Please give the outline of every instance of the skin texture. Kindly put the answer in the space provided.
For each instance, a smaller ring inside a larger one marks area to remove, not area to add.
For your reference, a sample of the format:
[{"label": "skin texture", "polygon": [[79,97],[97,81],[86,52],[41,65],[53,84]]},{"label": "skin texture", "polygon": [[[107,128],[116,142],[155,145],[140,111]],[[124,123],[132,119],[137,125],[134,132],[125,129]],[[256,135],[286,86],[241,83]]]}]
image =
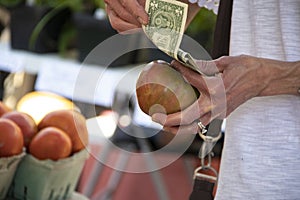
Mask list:
[{"label": "skin texture", "polygon": [[127,31],[134,29],[141,28],[142,23],[143,25],[147,24],[148,20],[148,16],[145,11],[144,8],[145,4],[145,0],[105,0],[106,6],[106,10],[111,24],[114,29],[121,33]]},{"label": "skin texture", "polygon": [[[295,95],[300,96],[298,92],[300,85],[300,61],[296,62],[286,62],[243,55],[239,56],[226,56],[209,62],[199,61],[198,65],[202,70],[212,74],[219,73],[213,77],[205,77],[187,68],[175,61],[171,65],[180,72],[189,83],[199,90],[201,94],[199,99],[192,105],[184,111],[168,115],[160,114],[156,114],[152,115],[152,120],[164,125],[164,130],[174,133],[178,132],[178,126],[181,125],[182,132],[189,133],[196,133],[198,128],[196,123],[199,119],[205,125],[215,118],[225,118],[238,107],[253,97],[280,95]],[[226,99],[225,104],[219,94],[224,94]],[[212,68],[216,69],[216,71],[206,70]],[[212,67],[213,64],[217,67]]]},{"label": "skin texture", "polygon": [[[110,21],[112,27],[120,33],[130,33],[135,29],[141,28],[142,24],[147,25],[149,19],[147,13],[146,13],[144,8],[146,0],[105,0],[106,6],[106,11]],[[199,7],[195,4],[189,4],[188,16],[186,24],[188,25],[192,20],[199,10]],[[188,3],[188,1],[186,0],[182,0],[182,2]]]},{"label": "skin texture", "polygon": [[[196,121],[200,120],[206,126],[213,118],[225,118],[238,107],[253,97],[279,95],[287,94],[292,95],[299,95],[298,91],[300,87],[300,61],[296,62],[287,62],[243,55],[238,56],[230,56],[222,57],[212,61],[198,61],[198,67],[206,73],[212,75],[217,74],[216,76],[210,77],[204,77],[175,61],[171,65],[181,73],[188,82],[196,88],[201,94],[198,100],[193,103],[192,105],[181,112],[168,115],[162,114],[153,114],[152,120],[163,125],[165,130],[173,133],[177,133],[179,124],[182,132],[189,133],[196,133],[198,129]],[[126,31],[130,33],[130,30],[141,27],[141,24],[145,24],[148,20],[147,15],[143,9],[145,1],[133,0],[129,0],[122,4],[125,0],[106,0],[109,19],[115,29],[120,32]],[[197,4],[189,4],[189,9],[187,23],[187,27],[199,10]],[[182,1],[187,3],[187,0]]]}]

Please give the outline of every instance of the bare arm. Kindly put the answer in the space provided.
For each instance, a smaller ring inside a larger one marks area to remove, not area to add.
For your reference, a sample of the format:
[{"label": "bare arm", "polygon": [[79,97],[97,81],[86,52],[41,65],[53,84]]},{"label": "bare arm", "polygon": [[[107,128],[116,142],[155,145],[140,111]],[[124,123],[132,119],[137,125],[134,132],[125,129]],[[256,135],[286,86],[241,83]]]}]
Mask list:
[{"label": "bare arm", "polygon": [[197,4],[192,4],[188,2],[190,1],[186,0],[180,0],[183,2],[188,4],[189,5],[188,8],[188,14],[186,23],[186,27],[184,28],[187,28],[191,22],[198,12],[199,12],[200,8]]},{"label": "bare arm", "polygon": [[267,70],[270,68],[273,70],[270,70],[268,83],[266,87],[260,92],[258,96],[263,96],[278,95],[283,94],[300,95],[300,61],[292,62],[279,61],[267,59],[262,59],[261,64],[261,65],[265,65],[264,69]]},{"label": "bare arm", "polygon": [[153,120],[164,125],[166,130],[170,132],[177,133],[179,124],[185,128],[186,132],[196,132],[198,127],[196,121],[200,119],[201,122],[207,126],[213,118],[225,118],[241,105],[254,97],[281,95],[295,95],[300,97],[299,88],[300,90],[300,61],[291,62],[275,60],[244,55],[239,56],[228,56],[222,57],[213,61],[198,61],[198,65],[201,70],[211,74],[220,73],[216,76],[212,77],[205,77],[183,66],[177,62],[172,63],[173,67],[179,71],[189,83],[199,90],[201,94],[199,99],[189,107],[181,112],[168,115],[160,114],[154,114],[152,117]]}]

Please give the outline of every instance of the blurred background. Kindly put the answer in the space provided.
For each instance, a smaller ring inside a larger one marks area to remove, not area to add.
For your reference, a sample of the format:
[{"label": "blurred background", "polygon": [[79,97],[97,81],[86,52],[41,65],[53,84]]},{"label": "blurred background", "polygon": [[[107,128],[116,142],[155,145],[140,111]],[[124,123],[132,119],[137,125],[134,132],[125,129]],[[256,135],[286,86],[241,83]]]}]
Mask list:
[{"label": "blurred background", "polygon": [[[159,59],[171,61],[170,57],[156,49],[140,49],[128,52],[111,61],[107,68],[105,59],[88,59],[89,54],[101,43],[117,34],[110,25],[105,12],[103,0],[0,0],[0,99],[13,109],[17,107],[19,102],[27,95],[31,94],[35,98],[39,95],[38,91],[50,92],[60,96],[75,104],[86,118],[91,136],[91,151],[96,155],[104,154],[122,165],[128,164],[128,158],[111,155],[109,150],[102,143],[103,137],[98,135],[97,128],[93,129],[93,123],[95,119],[102,128],[104,137],[119,147],[131,152],[149,152],[158,150],[170,142],[174,136],[159,130],[159,127],[133,123],[136,104],[126,90],[117,90],[116,84],[134,67]],[[97,161],[97,157],[91,157],[87,162],[78,185],[77,191],[92,199],[110,199],[123,200],[142,199],[146,200],[167,199],[177,200],[188,199],[192,186],[193,169],[200,163],[197,156],[200,145],[198,136],[181,156],[168,166],[154,172],[134,174],[118,171]],[[198,42],[207,52],[211,52],[214,27],[217,16],[211,11],[202,8],[186,31],[186,35]],[[87,88],[96,86],[89,85],[89,79],[99,72],[105,81],[102,88],[95,97],[91,97]],[[125,36],[122,45],[125,49],[136,43],[150,43],[145,37],[135,37]],[[42,100],[29,109],[36,109],[36,112],[42,112],[43,107],[51,107],[51,100],[46,102]],[[132,131],[136,134],[143,133],[146,139],[140,139],[124,133],[124,127],[130,128],[125,131]],[[222,140],[215,147],[214,151],[216,159],[222,150]],[[77,77],[82,64],[88,66],[86,74]],[[130,116],[123,115],[122,104],[129,108]],[[133,79],[127,77],[129,85],[133,83],[138,73],[132,72]],[[112,121],[113,115],[116,111],[119,117],[117,122]],[[74,95],[74,84],[79,88],[79,94]],[[112,110],[113,105],[119,109]],[[171,155],[176,154],[176,148]],[[167,155],[162,155],[162,159]]]}]

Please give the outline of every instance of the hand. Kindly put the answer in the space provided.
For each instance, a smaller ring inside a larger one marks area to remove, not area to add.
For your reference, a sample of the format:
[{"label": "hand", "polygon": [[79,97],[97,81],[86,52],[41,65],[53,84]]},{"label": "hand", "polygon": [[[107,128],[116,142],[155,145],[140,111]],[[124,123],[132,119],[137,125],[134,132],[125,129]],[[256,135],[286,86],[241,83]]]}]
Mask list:
[{"label": "hand", "polygon": [[145,4],[145,0],[105,0],[106,6],[106,11],[109,18],[111,24],[114,29],[121,33],[127,31],[134,30],[132,29],[140,28],[142,24],[146,25],[148,22],[148,16],[144,8]]},{"label": "hand", "polygon": [[271,69],[269,63],[276,61],[247,56],[227,56],[211,61],[197,61],[198,67],[207,74],[217,74],[214,76],[203,76],[175,61],[171,62],[172,67],[179,71],[187,81],[197,89],[200,93],[199,99],[189,107],[181,112],[167,115],[157,113],[152,116],[153,121],[155,121],[163,125],[165,130],[173,133],[177,133],[180,126],[180,133],[197,133],[198,129],[197,123],[199,119],[204,125],[209,124],[213,119],[218,118],[222,119],[226,117],[242,104],[253,97],[258,96],[263,93],[271,79],[270,76]]}]

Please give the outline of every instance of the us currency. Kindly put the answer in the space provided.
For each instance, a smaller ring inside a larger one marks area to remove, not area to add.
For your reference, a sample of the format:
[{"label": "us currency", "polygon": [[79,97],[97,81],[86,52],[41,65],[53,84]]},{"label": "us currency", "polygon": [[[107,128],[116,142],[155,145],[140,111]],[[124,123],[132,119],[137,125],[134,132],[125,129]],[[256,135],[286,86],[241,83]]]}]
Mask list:
[{"label": "us currency", "polygon": [[148,38],[161,50],[170,56],[184,64],[189,67],[203,74],[197,67],[194,59],[191,54],[180,49],[180,46],[184,32],[186,23],[188,8],[187,4],[179,1],[173,0],[147,0],[145,5],[145,9],[149,16],[149,22],[147,26],[143,26],[143,29]]},{"label": "us currency", "polygon": [[149,16],[149,21],[148,25],[143,27],[144,31],[150,40],[161,50],[173,58],[177,59],[178,50],[181,43],[184,32],[187,15],[188,9],[188,5],[179,1],[173,0],[147,0],[145,5],[145,9]]}]

